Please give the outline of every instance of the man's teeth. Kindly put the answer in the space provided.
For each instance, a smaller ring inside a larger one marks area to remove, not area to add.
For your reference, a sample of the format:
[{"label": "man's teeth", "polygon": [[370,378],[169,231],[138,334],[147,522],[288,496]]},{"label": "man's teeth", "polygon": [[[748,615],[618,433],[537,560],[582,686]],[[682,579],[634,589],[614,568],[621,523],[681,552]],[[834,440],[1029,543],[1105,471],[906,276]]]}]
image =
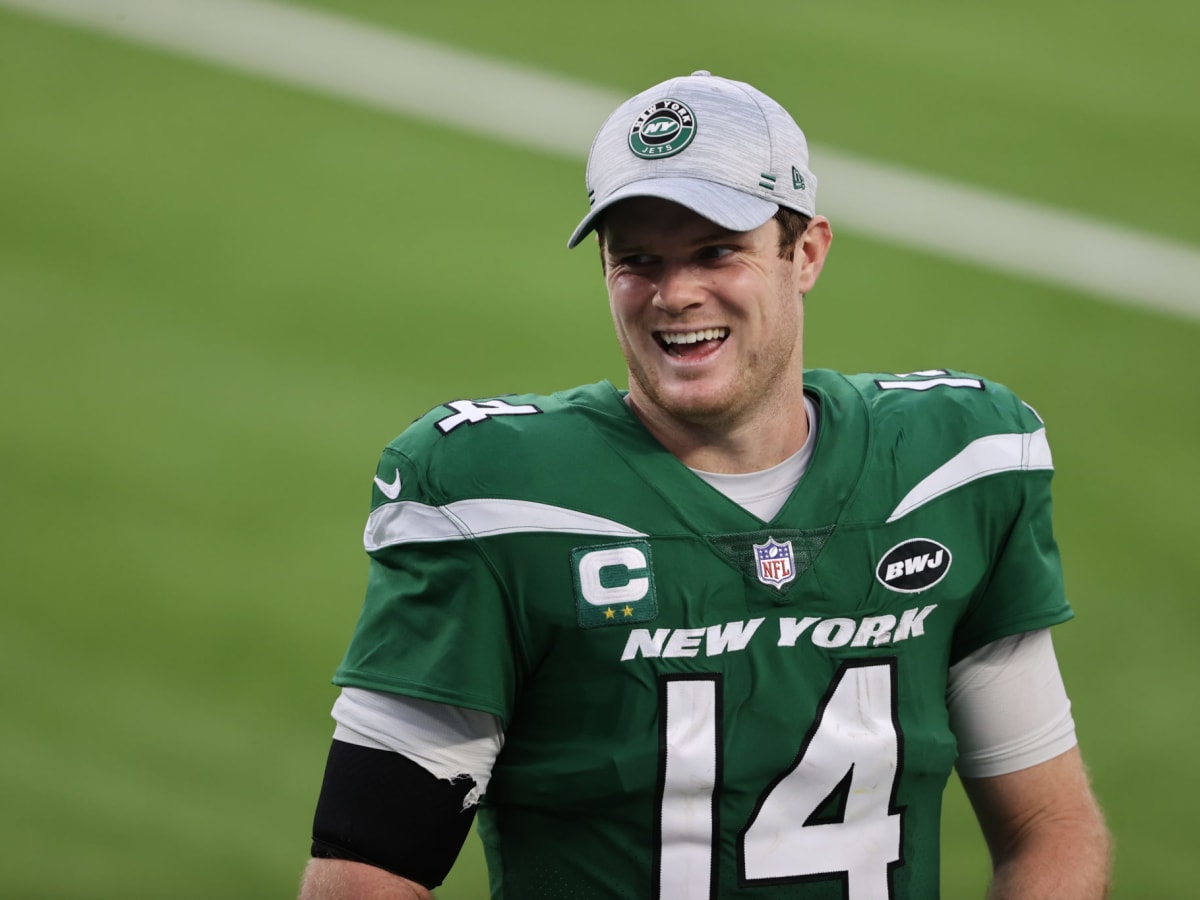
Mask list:
[{"label": "man's teeth", "polygon": [[695,343],[703,341],[722,339],[728,335],[728,328],[714,328],[682,333],[661,333],[661,339],[666,345]]}]

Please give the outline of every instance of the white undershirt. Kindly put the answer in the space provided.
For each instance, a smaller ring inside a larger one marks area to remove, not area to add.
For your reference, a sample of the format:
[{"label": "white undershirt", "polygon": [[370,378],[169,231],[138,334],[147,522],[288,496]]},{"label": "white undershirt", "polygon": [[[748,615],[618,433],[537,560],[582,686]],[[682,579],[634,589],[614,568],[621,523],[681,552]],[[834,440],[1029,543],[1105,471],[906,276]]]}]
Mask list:
[{"label": "white undershirt", "polygon": [[711,486],[764,521],[772,519],[780,510],[808,468],[815,444],[819,418],[815,404],[806,394],[804,401],[809,427],[808,434],[802,447],[796,453],[774,466],[762,471],[740,474],[713,473],[695,469],[690,470]]},{"label": "white undershirt", "polygon": [[[1077,744],[1074,723],[1049,631],[1044,629],[999,639],[974,652],[949,669],[946,702],[959,753],[955,768],[963,778],[988,777],[1017,771],[1054,758]],[[335,740],[402,753],[441,779],[471,776],[477,785],[465,802],[473,805],[486,790],[493,764],[505,741],[500,720],[492,714],[403,696],[346,686],[334,705]],[[770,469],[748,474],[724,474],[693,470],[700,478],[766,522],[776,515],[803,476],[811,460],[819,419],[815,403],[804,397],[810,432],[802,449]]]}]

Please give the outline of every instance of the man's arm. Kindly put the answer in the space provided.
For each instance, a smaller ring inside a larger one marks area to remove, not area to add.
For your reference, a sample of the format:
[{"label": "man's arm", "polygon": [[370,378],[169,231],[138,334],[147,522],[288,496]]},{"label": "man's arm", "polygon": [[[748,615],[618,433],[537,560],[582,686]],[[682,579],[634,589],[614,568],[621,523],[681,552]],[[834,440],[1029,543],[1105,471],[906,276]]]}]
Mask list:
[{"label": "man's arm", "polygon": [[312,861],[307,868],[301,892],[301,900],[427,900],[449,872],[473,823],[474,807],[463,803],[475,788],[475,780],[465,777],[452,781],[441,779],[401,753],[355,745],[335,739],[332,743],[313,823]]},{"label": "man's arm", "polygon": [[341,859],[311,859],[305,871],[299,900],[432,900],[433,894],[424,887],[406,879],[370,865]]},{"label": "man's arm", "polygon": [[994,900],[1102,900],[1108,895],[1111,861],[1111,837],[1091,788],[1077,747],[1043,763],[1007,774],[981,778],[962,778],[962,782],[980,823],[992,860],[994,876],[987,898]]}]

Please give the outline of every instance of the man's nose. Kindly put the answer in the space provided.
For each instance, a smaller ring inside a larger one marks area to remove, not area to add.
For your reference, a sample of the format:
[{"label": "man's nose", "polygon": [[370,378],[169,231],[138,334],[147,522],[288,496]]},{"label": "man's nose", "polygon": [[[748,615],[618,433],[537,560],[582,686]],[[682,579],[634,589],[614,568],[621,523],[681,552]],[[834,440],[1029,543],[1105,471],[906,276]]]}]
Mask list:
[{"label": "man's nose", "polygon": [[663,267],[656,282],[655,306],[675,315],[703,303],[708,294],[708,281],[707,274],[692,266],[684,265],[672,265]]}]

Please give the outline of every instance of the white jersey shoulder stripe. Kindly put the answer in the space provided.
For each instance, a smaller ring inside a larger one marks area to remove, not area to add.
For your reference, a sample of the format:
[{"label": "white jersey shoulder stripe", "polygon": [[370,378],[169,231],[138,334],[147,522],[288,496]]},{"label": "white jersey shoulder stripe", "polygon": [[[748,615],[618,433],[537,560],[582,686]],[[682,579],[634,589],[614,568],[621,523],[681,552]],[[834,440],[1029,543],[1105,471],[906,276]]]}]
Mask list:
[{"label": "white jersey shoulder stripe", "polygon": [[925,504],[965,484],[998,473],[1019,470],[1053,469],[1051,453],[1044,428],[1031,433],[1000,434],[983,437],[973,441],[960,452],[918,483],[903,499],[887,519],[890,524]]},{"label": "white jersey shoulder stripe", "polygon": [[622,537],[646,537],[644,533],[609,519],[552,505],[523,500],[479,498],[456,501],[442,506],[433,506],[414,501],[402,501],[380,505],[369,516],[364,533],[364,547],[369,552],[386,547],[409,543],[467,540],[503,534],[549,532]]},{"label": "white jersey shoulder stripe", "polygon": [[899,389],[923,391],[942,386],[956,388],[979,388],[981,384],[979,379],[970,377],[938,377],[919,380],[912,380],[878,381],[877,384],[880,389],[887,390]]}]

